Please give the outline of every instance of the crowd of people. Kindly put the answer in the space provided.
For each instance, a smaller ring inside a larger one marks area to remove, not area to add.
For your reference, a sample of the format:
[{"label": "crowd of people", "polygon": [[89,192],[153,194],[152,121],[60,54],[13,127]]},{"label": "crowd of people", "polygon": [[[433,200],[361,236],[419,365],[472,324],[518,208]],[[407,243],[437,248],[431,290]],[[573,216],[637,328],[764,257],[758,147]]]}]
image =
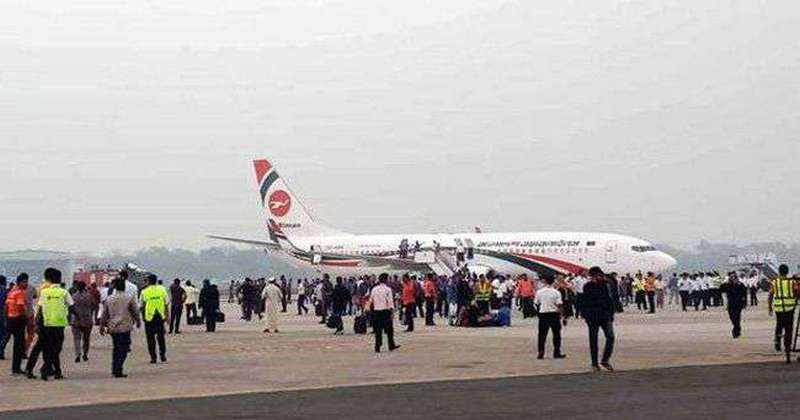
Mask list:
[{"label": "crowd of people", "polygon": [[[142,288],[128,280],[128,272],[122,271],[110,282],[100,285],[75,281],[68,289],[63,281],[61,271],[50,267],[44,272],[42,282],[36,287],[30,287],[28,273],[21,273],[10,284],[4,276],[0,277],[0,360],[4,360],[6,344],[13,342],[11,370],[13,375],[20,375],[36,380],[36,368],[42,358],[37,377],[47,382],[48,378],[63,379],[61,356],[67,328],[71,329],[76,363],[89,362],[92,332],[98,326],[100,336],[109,335],[113,343],[111,372],[114,377],[125,378],[124,363],[130,350],[132,329],[144,326],[146,341],[151,363],[166,362],[165,324],[169,324],[169,334],[180,334],[181,314],[185,306],[189,325],[195,317],[204,320],[207,332],[214,332],[221,316],[217,286],[205,280],[199,292],[188,280],[181,285],[182,281],[176,278],[169,289],[165,288],[154,274],[148,275]],[[197,316],[197,306],[202,310]]]},{"label": "crowd of people", "polygon": [[[800,296],[800,281],[788,278],[788,267],[781,265],[779,278],[765,285],[754,271],[729,272],[725,278],[715,271],[700,273],[675,273],[667,280],[653,273],[624,274],[604,273],[597,267],[574,274],[549,273],[541,276],[521,275],[515,278],[491,272],[483,274],[460,272],[450,276],[438,276],[432,273],[331,278],[327,273],[316,279],[292,279],[285,276],[231,281],[228,286],[228,302],[241,305],[241,319],[247,322],[266,317],[265,333],[280,333],[280,312],[288,312],[295,302],[297,315],[313,314],[337,335],[344,334],[343,316],[353,316],[354,333],[366,334],[371,326],[375,339],[374,351],[381,352],[385,334],[389,352],[399,349],[394,334],[395,317],[406,333],[413,333],[417,318],[427,327],[442,322],[454,327],[505,327],[511,325],[513,311],[518,311],[522,318],[538,317],[537,358],[544,359],[547,337],[552,337],[554,359],[564,359],[560,330],[573,318],[584,320],[587,325],[591,365],[594,370],[613,370],[611,362],[615,342],[614,319],[617,314],[633,308],[642,313],[653,313],[667,305],[679,305],[684,312],[693,306],[696,311],[727,305],[734,339],[742,335],[741,312],[747,305],[758,305],[758,289],[769,289],[768,309],[776,315],[775,346],[778,351],[785,350],[789,361],[796,296]],[[214,333],[218,321],[224,321],[217,286],[205,279],[199,291],[190,280],[175,279],[168,288],[154,275],[148,275],[144,285],[133,284],[122,270],[113,281],[100,286],[75,282],[68,288],[63,284],[60,271],[51,268],[45,271],[43,281],[37,288],[29,287],[29,276],[23,272],[10,284],[0,275],[0,359],[4,359],[6,343],[13,342],[12,374],[36,378],[35,370],[40,354],[43,362],[38,373],[42,380],[63,378],[60,356],[66,327],[72,330],[75,364],[89,361],[93,328],[98,327],[101,335],[110,335],[112,342],[112,376],[125,377],[124,364],[131,347],[131,331],[144,325],[146,343],[151,363],[167,362],[166,334],[181,334],[183,313],[187,325],[204,325],[207,332]],[[605,337],[605,346],[601,355],[598,344],[600,331]]]}]

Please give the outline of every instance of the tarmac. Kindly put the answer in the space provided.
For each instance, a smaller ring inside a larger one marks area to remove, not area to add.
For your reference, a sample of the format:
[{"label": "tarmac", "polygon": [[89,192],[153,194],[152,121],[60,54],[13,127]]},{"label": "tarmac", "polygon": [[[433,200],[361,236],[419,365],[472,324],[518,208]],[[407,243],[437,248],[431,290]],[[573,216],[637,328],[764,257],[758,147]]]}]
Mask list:
[{"label": "tarmac", "polygon": [[162,400],[50,409],[5,413],[2,418],[23,420],[49,418],[64,420],[94,418],[113,418],[117,420],[149,418],[194,419],[247,419],[264,418],[297,419],[346,418],[354,420],[382,418],[405,419],[431,418],[442,419],[469,419],[550,418],[593,419],[601,418],[632,419],[654,418],[663,419],[721,418],[728,419],[784,419],[796,417],[797,388],[800,383],[800,369],[787,369],[780,363],[671,368],[596,374],[577,374],[371,386],[334,388],[304,391],[241,394],[225,396]]},{"label": "tarmac", "polygon": [[[238,320],[238,307],[225,305],[228,322],[219,325],[217,333],[207,335],[200,326],[183,327],[183,334],[168,337],[168,363],[150,366],[142,330],[134,333],[134,347],[126,367],[129,379],[112,379],[110,373],[111,339],[94,334],[89,363],[73,363],[71,334],[68,330],[62,359],[66,380],[45,382],[10,376],[10,360],[0,362],[0,411],[79,406],[73,409],[57,409],[58,417],[103,412],[124,416],[132,406],[131,416],[171,404],[168,417],[247,418],[265,413],[251,410],[270,409],[270,414],[295,412],[298,419],[341,404],[350,416],[360,417],[370,405],[402,418],[403,402],[420,395],[420,407],[435,403],[437,408],[452,405],[452,409],[475,407],[462,413],[483,412],[479,401],[498,401],[487,405],[507,415],[525,412],[527,399],[539,400],[538,394],[567,398],[535,407],[537,414],[564,412],[579,418],[582,411],[570,402],[585,402],[586,414],[596,413],[595,402],[614,396],[605,406],[636,414],[637,386],[652,386],[671,410],[652,414],[690,413],[668,402],[695,396],[685,390],[696,390],[697,403],[722,412],[729,406],[742,406],[730,413],[745,413],[773,398],[784,398],[781,390],[797,384],[800,363],[786,367],[772,347],[773,322],[763,305],[747,309],[743,316],[744,336],[733,340],[725,309],[682,312],[674,305],[652,316],[630,307],[616,321],[617,348],[613,359],[618,372],[587,375],[589,363],[585,323],[573,319],[564,332],[565,360],[535,360],[533,320],[522,320],[517,312],[511,328],[466,329],[443,326],[425,327],[418,321],[415,333],[397,333],[400,351],[373,354],[371,336],[354,335],[348,318],[346,336],[334,336],[313,317],[282,313],[280,334],[263,334],[264,321],[245,322]],[[417,389],[442,389],[442,403],[425,400]],[[752,396],[735,401],[723,396],[727,393]],[[39,411],[26,414],[48,417],[52,411]],[[780,412],[771,405],[761,416]],[[459,412],[441,408],[443,417]],[[321,405],[305,404],[306,399],[319,400]],[[598,392],[598,400],[584,388]],[[777,381],[776,374],[788,375]]]}]

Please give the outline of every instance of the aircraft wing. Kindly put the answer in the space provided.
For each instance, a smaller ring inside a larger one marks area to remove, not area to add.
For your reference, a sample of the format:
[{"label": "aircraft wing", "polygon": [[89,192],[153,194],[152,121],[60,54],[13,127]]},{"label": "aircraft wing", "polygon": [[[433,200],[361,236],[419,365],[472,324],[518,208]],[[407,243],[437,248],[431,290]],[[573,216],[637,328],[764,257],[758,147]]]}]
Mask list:
[{"label": "aircraft wing", "polygon": [[336,261],[361,261],[372,267],[383,267],[387,269],[402,271],[425,271],[429,269],[429,264],[416,262],[414,259],[402,259],[394,257],[386,257],[366,255],[319,252],[315,251],[313,254],[309,253],[309,255],[321,255],[323,264],[332,265],[337,265]]},{"label": "aircraft wing", "polygon": [[231,242],[250,245],[266,248],[272,250],[282,250],[279,244],[274,242],[268,241],[263,241],[244,239],[228,237],[213,235],[205,235],[209,238]]}]

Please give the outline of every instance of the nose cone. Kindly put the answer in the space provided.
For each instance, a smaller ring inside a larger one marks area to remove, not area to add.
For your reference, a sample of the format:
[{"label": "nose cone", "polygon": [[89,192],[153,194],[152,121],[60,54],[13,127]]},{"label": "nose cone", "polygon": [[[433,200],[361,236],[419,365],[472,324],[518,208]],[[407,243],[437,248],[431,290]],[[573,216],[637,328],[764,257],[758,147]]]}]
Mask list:
[{"label": "nose cone", "polygon": [[677,265],[676,259],[669,255],[663,252],[658,252],[658,254],[655,258],[654,264],[657,272],[663,272],[669,270]]}]

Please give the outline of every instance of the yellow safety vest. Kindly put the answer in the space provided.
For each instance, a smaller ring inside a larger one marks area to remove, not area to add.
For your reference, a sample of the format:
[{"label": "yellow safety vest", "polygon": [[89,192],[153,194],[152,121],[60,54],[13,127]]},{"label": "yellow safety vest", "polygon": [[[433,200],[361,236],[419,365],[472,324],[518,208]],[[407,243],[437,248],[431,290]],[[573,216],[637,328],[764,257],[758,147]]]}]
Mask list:
[{"label": "yellow safety vest", "polygon": [[780,277],[777,279],[772,281],[773,303],[773,310],[776,312],[786,312],[793,311],[796,305],[796,301],[794,294],[793,281],[786,278]]},{"label": "yellow safety vest", "polygon": [[142,290],[141,295],[142,304],[144,305],[144,315],[145,321],[149,322],[152,321],[156,313],[160,315],[162,319],[166,319],[166,305],[167,291],[163,286],[155,285],[151,285]]},{"label": "yellow safety vest", "polygon": [[490,300],[492,289],[491,283],[487,283],[484,287],[480,282],[477,287],[477,291],[475,295],[475,301],[486,301]]},{"label": "yellow safety vest", "polygon": [[68,324],[68,309],[66,299],[67,291],[60,287],[49,287],[42,290],[41,300],[44,327],[66,327]]}]

